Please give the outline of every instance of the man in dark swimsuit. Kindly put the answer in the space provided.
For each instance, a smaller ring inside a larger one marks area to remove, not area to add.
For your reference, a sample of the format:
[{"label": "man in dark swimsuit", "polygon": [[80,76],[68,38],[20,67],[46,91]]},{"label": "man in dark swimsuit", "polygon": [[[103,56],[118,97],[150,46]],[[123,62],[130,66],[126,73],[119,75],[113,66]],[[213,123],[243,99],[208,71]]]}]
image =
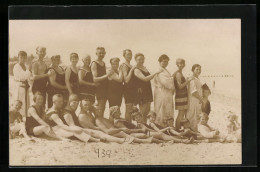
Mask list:
[{"label": "man in dark swimsuit", "polygon": [[106,66],[104,61],[103,60],[104,57],[106,53],[105,50],[105,48],[101,47],[97,47],[96,53],[97,57],[97,60],[92,62],[91,66],[91,70],[93,75],[93,79],[95,83],[99,83],[99,84],[96,88],[96,92],[97,106],[99,106],[101,108],[102,112],[102,116],[104,116],[104,114],[107,98],[108,100],[108,93],[107,89],[108,85],[108,76],[112,75],[113,73],[112,69],[109,73],[106,73]]}]

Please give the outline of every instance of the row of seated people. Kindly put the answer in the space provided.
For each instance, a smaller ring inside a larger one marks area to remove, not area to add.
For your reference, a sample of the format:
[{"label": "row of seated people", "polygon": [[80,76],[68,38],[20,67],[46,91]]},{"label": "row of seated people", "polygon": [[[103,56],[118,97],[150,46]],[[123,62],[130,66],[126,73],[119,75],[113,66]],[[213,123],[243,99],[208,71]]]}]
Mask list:
[{"label": "row of seated people", "polygon": [[[63,97],[60,93],[53,96],[53,106],[45,112],[43,104],[44,100],[43,95],[39,92],[35,93],[33,100],[34,104],[29,109],[26,117],[23,117],[18,113],[23,102],[19,101],[15,101],[12,105],[9,115],[10,133],[11,138],[17,133],[21,134],[33,142],[34,140],[32,136],[37,137],[43,134],[43,133],[50,137],[60,140],[67,140],[71,138],[75,138],[85,142],[103,142],[130,143],[184,143],[186,144],[193,143],[223,141],[220,137],[216,137],[208,139],[199,133],[192,131],[189,127],[189,121],[185,120],[182,121],[183,127],[183,131],[176,131],[173,126],[173,118],[164,120],[168,127],[165,128],[155,123],[156,114],[154,112],[150,112],[146,123],[143,122],[142,115],[138,109],[136,108],[131,112],[132,122],[127,121],[121,117],[120,107],[116,106],[111,107],[110,110],[109,119],[104,118],[102,114],[103,112],[99,108],[94,106],[92,101],[88,99],[79,100],[77,95],[73,94],[70,95],[67,106],[63,109]],[[80,103],[80,113],[76,115],[76,111]]]}]

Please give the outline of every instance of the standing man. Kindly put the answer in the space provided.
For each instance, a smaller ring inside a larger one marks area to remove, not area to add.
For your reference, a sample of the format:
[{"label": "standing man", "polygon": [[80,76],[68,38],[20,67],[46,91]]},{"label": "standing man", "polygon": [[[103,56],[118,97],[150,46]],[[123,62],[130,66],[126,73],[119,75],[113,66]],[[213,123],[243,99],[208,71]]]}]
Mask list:
[{"label": "standing man", "polygon": [[107,98],[108,100],[108,76],[111,76],[113,73],[113,71],[106,72],[106,66],[104,60],[103,62],[104,55],[105,57],[106,52],[104,47],[97,47],[96,51],[97,59],[91,63],[91,69],[93,76],[93,81],[96,83],[98,83],[98,85],[96,88],[96,95],[97,105],[100,109],[102,112],[103,117],[104,115],[104,114]]},{"label": "standing man", "polygon": [[38,58],[32,65],[32,72],[33,78],[32,93],[34,94],[38,91],[42,93],[44,100],[44,106],[46,102],[46,85],[48,80],[48,76],[51,75],[47,73],[47,66],[45,62],[43,60],[46,54],[46,48],[44,47],[37,47],[36,49],[36,53],[38,57]]}]

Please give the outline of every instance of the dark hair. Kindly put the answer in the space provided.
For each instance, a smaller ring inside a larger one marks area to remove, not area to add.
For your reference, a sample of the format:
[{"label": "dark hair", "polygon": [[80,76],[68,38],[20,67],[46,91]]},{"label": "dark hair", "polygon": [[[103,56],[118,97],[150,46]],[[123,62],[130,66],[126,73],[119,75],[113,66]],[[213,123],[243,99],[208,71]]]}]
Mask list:
[{"label": "dark hair", "polygon": [[70,59],[71,59],[73,55],[77,55],[76,56],[78,59],[79,57],[77,53],[71,53],[70,55]]},{"label": "dark hair", "polygon": [[134,56],[135,60],[136,60],[138,56],[140,56],[144,57],[144,54],[140,53],[135,54],[135,58]]},{"label": "dark hair", "polygon": [[167,60],[169,61],[171,59],[165,54],[164,54],[160,56],[158,60],[160,62],[166,59]]},{"label": "dark hair", "polygon": [[177,58],[179,59],[176,59],[176,65],[178,65],[178,63],[182,63],[185,64],[185,60],[181,58]]},{"label": "dark hair", "polygon": [[43,94],[40,92],[39,91],[35,92],[35,94],[33,96],[33,101],[36,102],[36,98],[39,96],[42,96],[43,98]]},{"label": "dark hair", "polygon": [[40,46],[39,45],[36,49],[36,51],[39,51],[39,49],[44,49],[46,52],[46,47]]},{"label": "dark hair", "polygon": [[27,56],[27,53],[24,51],[19,51],[18,53],[18,57],[21,56]]},{"label": "dark hair", "polygon": [[194,64],[192,67],[192,72],[196,69],[194,68],[200,67],[201,69],[201,65],[197,64]]},{"label": "dark hair", "polygon": [[59,59],[60,59],[60,55],[55,55],[51,57],[51,59],[52,61],[58,58]]},{"label": "dark hair", "polygon": [[133,52],[129,49],[125,49],[124,51],[123,49],[123,56],[125,57],[126,52],[128,51],[132,53]]},{"label": "dark hair", "polygon": [[113,58],[110,59],[110,64],[114,63],[113,62],[113,61],[117,61],[120,62],[120,59],[117,57]]},{"label": "dark hair", "polygon": [[105,48],[103,47],[97,47],[96,50],[100,50],[105,51]]}]

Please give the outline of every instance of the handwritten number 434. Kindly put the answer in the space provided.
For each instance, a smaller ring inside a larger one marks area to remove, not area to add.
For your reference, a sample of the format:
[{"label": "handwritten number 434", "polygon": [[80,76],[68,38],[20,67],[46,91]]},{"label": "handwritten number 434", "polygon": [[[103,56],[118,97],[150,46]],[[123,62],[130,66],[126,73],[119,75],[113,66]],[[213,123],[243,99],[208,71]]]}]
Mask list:
[{"label": "handwritten number 434", "polygon": [[96,153],[97,153],[98,158],[100,158],[109,157],[110,159],[111,154],[111,150],[100,149],[96,149],[95,152]]}]

